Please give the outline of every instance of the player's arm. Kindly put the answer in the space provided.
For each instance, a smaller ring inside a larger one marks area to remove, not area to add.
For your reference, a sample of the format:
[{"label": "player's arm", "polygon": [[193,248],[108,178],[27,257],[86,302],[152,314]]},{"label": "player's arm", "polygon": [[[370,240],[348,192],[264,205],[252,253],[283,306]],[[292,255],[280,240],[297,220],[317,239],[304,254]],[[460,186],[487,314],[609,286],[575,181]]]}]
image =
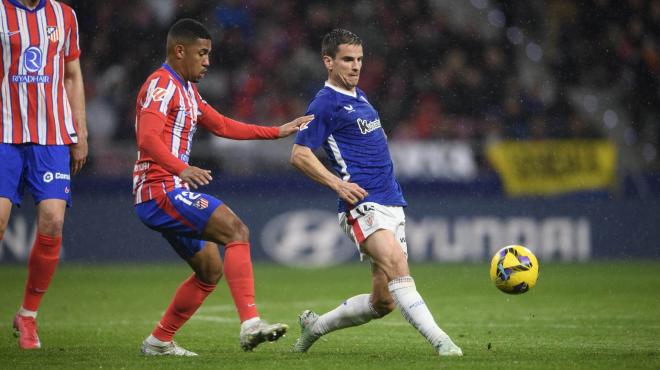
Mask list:
[{"label": "player's arm", "polygon": [[83,78],[79,58],[65,63],[64,74],[64,85],[72,112],[74,120],[77,126],[77,133],[78,143],[70,145],[71,165],[71,170],[73,175],[77,174],[82,168],[86,162],[88,153],[88,146],[87,139],[88,135],[86,123],[85,102]]},{"label": "player's arm", "polygon": [[369,194],[357,184],[345,181],[331,173],[319,160],[309,147],[303,145],[295,144],[294,143],[290,160],[291,164],[307,176],[318,183],[323,185],[335,191],[341,199],[351,204],[355,204],[366,197]]},{"label": "player's arm", "polygon": [[137,143],[139,152],[150,158],[157,164],[170,173],[176,175],[195,189],[199,186],[206,185],[212,180],[211,171],[188,165],[172,154],[161,139],[165,124],[164,118],[160,115],[151,111],[141,111],[139,119],[139,128],[137,134]]},{"label": "player's arm", "polygon": [[238,140],[267,139],[276,139],[288,136],[299,131],[300,126],[306,124],[313,119],[313,116],[307,116],[299,117],[278,127],[266,127],[257,125],[249,124],[234,120],[223,115],[209,105],[200,106],[201,114],[198,122],[204,127],[208,129],[215,135],[221,137]]}]

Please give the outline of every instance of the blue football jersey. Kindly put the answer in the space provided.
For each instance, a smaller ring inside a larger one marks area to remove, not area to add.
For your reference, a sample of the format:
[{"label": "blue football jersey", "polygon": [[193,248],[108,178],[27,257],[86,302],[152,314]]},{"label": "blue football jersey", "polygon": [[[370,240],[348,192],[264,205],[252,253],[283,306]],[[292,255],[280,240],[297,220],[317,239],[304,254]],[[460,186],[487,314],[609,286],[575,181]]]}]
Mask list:
[{"label": "blue football jersey", "polygon": [[[382,205],[395,206],[407,206],[399,184],[394,177],[393,164],[387,145],[387,140],[377,112],[368,101],[364,92],[357,87],[355,97],[348,91],[341,90],[326,83],[325,87],[319,91],[309,106],[306,114],[312,114],[316,117],[296,135],[295,143],[315,150],[322,145],[331,162],[334,171],[344,180],[356,183],[366,190],[369,194],[362,202],[374,202]],[[350,206],[339,200],[338,212],[346,212]]]}]

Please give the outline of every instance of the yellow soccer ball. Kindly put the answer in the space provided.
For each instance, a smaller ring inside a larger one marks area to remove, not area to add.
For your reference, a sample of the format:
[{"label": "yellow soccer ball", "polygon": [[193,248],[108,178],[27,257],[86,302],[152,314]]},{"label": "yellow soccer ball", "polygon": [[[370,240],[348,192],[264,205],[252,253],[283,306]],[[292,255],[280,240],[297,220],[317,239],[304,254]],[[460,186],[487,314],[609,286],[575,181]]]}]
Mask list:
[{"label": "yellow soccer ball", "polygon": [[510,245],[499,250],[492,258],[490,268],[490,276],[497,288],[506,293],[511,294],[520,294],[525,292],[534,287],[537,281],[539,273],[539,265],[536,256],[528,249],[519,245]]}]

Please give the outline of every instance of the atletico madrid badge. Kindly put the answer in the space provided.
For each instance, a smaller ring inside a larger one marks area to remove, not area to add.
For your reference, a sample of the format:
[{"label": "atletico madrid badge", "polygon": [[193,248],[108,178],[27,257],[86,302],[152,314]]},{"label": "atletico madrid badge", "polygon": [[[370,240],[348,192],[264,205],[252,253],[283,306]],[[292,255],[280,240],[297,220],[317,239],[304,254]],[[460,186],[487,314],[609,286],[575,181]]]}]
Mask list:
[{"label": "atletico madrid badge", "polygon": [[57,28],[57,27],[52,26],[48,26],[47,29],[47,35],[51,42],[57,42],[59,39],[59,32]]},{"label": "atletico madrid badge", "polygon": [[199,198],[193,205],[197,208],[201,210],[205,209],[208,207],[209,203],[205,198]]}]

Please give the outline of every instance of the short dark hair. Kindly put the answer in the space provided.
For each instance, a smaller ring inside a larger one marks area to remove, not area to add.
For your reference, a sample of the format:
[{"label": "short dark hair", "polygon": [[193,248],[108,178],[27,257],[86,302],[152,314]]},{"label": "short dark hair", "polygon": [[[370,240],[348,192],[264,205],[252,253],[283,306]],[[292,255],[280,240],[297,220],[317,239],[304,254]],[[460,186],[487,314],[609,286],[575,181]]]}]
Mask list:
[{"label": "short dark hair", "polygon": [[171,42],[175,42],[188,43],[196,41],[198,39],[205,39],[212,40],[210,33],[202,23],[190,18],[182,18],[173,24],[170,28],[167,36],[168,44]]},{"label": "short dark hair", "polygon": [[322,47],[321,51],[322,57],[327,55],[333,58],[336,56],[340,44],[358,45],[362,45],[362,40],[355,34],[347,30],[338,28],[334,29],[325,35],[322,42]]}]

